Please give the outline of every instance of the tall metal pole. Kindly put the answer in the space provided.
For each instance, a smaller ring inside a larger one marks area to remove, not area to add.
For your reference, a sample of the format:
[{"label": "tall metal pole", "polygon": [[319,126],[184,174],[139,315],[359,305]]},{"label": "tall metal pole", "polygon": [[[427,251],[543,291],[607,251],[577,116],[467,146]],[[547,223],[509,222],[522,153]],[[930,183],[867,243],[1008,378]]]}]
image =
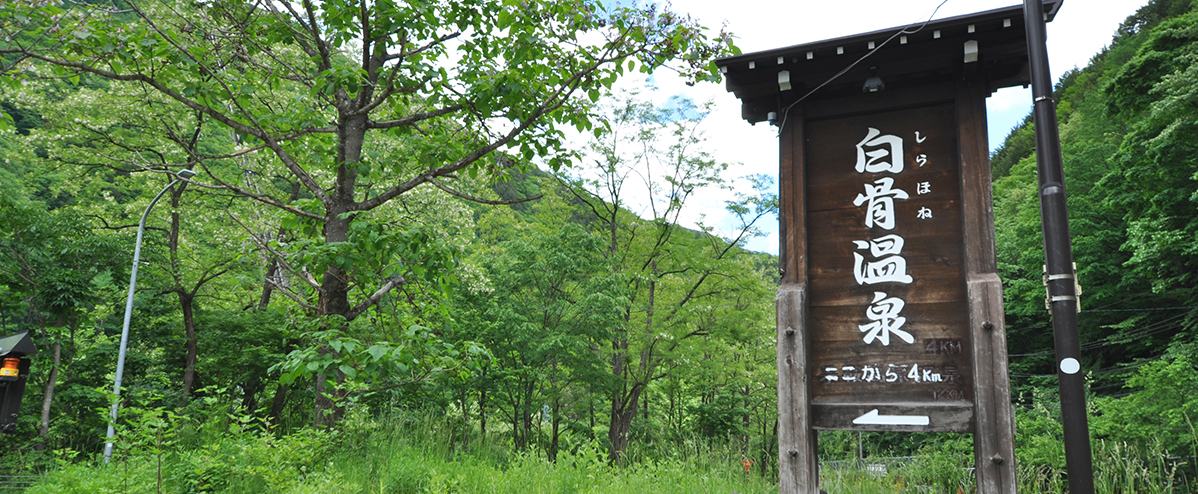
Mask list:
[{"label": "tall metal pole", "polygon": [[1047,288],[1053,324],[1069,489],[1070,494],[1090,494],[1094,493],[1093,472],[1083,378],[1080,372],[1080,353],[1076,314],[1078,305],[1067,212],[1067,206],[1058,128],[1046,47],[1046,31],[1043,7],[1040,0],[1024,0],[1024,12],[1034,104],[1034,114],[1042,225],[1046,264]]},{"label": "tall metal pole", "polygon": [[[163,195],[182,180],[176,179],[158,193],[147,207],[140,220],[135,243],[135,248],[131,270],[131,275],[125,309],[113,390],[114,396],[106,437],[104,452],[104,464],[110,463],[113,448],[114,426],[118,413],[121,385],[126,354],[131,315],[134,299],[141,245],[146,221],[149,213],[154,206]],[[193,177],[196,173],[187,169],[179,172],[178,177],[185,179]]]}]

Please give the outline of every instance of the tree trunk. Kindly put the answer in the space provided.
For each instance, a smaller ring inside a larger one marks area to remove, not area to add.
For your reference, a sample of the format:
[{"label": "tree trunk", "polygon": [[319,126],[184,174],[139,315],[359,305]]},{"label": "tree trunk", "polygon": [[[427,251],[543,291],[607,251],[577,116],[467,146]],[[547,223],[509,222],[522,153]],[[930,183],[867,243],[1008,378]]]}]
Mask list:
[{"label": "tree trunk", "polygon": [[524,446],[520,437],[520,427],[519,427],[521,415],[521,407],[517,400],[513,405],[511,420],[512,418],[512,425],[513,443],[514,447],[517,451],[522,450]]},{"label": "tree trunk", "polygon": [[649,417],[649,393],[645,392],[642,396],[643,401],[642,410],[642,418],[647,421]]},{"label": "tree trunk", "polygon": [[[349,274],[333,263],[326,270],[321,284],[318,309],[321,316],[341,316],[348,319],[351,308],[348,300]],[[336,424],[344,414],[344,407],[341,401],[344,391],[339,385],[344,382],[344,375],[338,370],[333,370],[334,376],[332,389],[326,389],[326,376],[323,372],[317,376],[314,414],[316,427],[330,427]],[[352,194],[347,201],[338,199],[340,195],[334,194],[334,201],[338,201],[335,206],[330,207],[324,223],[325,243],[330,244],[347,241],[352,216],[342,216],[343,208],[352,202]],[[325,324],[342,324],[349,321],[333,318],[324,320]],[[341,177],[347,173],[344,165],[338,167],[338,184],[342,183]],[[321,356],[335,352],[326,345],[319,350]],[[327,326],[325,330],[333,329]]]},{"label": "tree trunk", "polygon": [[559,445],[560,423],[560,403],[559,405],[555,399],[555,404],[551,421],[551,441],[549,446],[548,457],[549,461],[555,463]]},{"label": "tree trunk", "polygon": [[479,394],[479,402],[480,412],[479,416],[480,424],[480,437],[484,442],[486,438],[486,367],[483,367],[480,380],[482,384],[480,385]]},{"label": "tree trunk", "polygon": [[[351,308],[348,299],[349,280],[347,272],[332,263],[325,271],[320,288],[319,311],[322,316],[339,316],[348,317]],[[351,217],[341,218],[342,213],[347,213],[339,208],[330,211],[324,222],[324,232],[326,244],[332,244],[348,241],[348,233],[351,222]]]},{"label": "tree trunk", "polygon": [[269,307],[269,305],[274,288],[272,282],[278,270],[278,261],[272,259],[267,267],[264,277],[264,281],[261,294],[257,306],[257,310],[262,311]]},{"label": "tree trunk", "polygon": [[468,394],[468,387],[463,387],[460,397],[460,404],[463,422],[462,436],[461,439],[463,450],[466,446],[468,441]]},{"label": "tree trunk", "polygon": [[[329,428],[333,426],[343,418],[345,412],[344,399],[347,391],[340,385],[344,383],[344,374],[336,370],[333,381],[328,381],[325,374],[318,374],[316,378],[316,400],[314,425],[319,428]],[[332,384],[331,389],[326,384]]]},{"label": "tree trunk", "polygon": [[183,183],[171,190],[171,224],[168,240],[169,255],[171,268],[170,270],[174,284],[173,291],[177,294],[184,320],[186,356],[182,389],[182,394],[185,404],[190,398],[194,383],[197,354],[196,331],[193,309],[194,292],[188,292],[183,285],[183,279],[178,252],[179,246],[181,221],[179,212],[181,196],[186,189],[187,184]]},{"label": "tree trunk", "polygon": [[[626,450],[631,423],[636,416],[637,406],[648,380],[652,374],[650,367],[652,359],[648,349],[642,349],[639,356],[640,368],[633,372],[629,372],[627,360],[629,349],[627,337],[622,335],[613,340],[613,375],[625,380],[622,389],[613,395],[609,429],[609,460],[614,464],[621,464]],[[651,279],[648,288],[648,306],[646,312],[645,333],[651,340],[654,328],[654,312],[656,281]],[[631,320],[631,309],[625,309],[625,321]],[[646,381],[641,382],[636,376],[639,371]],[[653,270],[656,271],[656,261],[653,261]],[[627,387],[631,379],[632,385]]]},{"label": "tree trunk", "polygon": [[248,382],[242,383],[243,393],[242,405],[247,414],[253,414],[258,407],[257,398],[258,391],[261,386],[261,380],[253,379]]},{"label": "tree trunk", "polygon": [[[533,400],[535,384],[530,378],[525,387],[525,395],[523,400],[525,405],[523,409],[523,421],[524,435],[526,446],[530,448],[535,447],[532,432],[532,422],[534,405]],[[536,412],[539,414],[539,410]]]},{"label": "tree trunk", "polygon": [[609,460],[614,464],[621,465],[626,450],[631,423],[635,417],[642,388],[639,383],[633,385],[625,399],[616,398],[612,402],[611,416],[609,428],[609,441],[610,445]]},{"label": "tree trunk", "polygon": [[184,402],[189,402],[195,381],[195,372],[198,356],[198,346],[194,310],[194,296],[179,289],[177,292],[183,315],[186,341],[186,356],[183,380],[182,391]]},{"label": "tree trunk", "polygon": [[55,341],[53,345],[53,363],[44,390],[44,396],[41,414],[41,419],[39,431],[39,439],[35,446],[35,450],[42,451],[46,448],[45,439],[48,434],[49,422],[51,407],[54,395],[55,386],[61,361],[61,342]]},{"label": "tree trunk", "polygon": [[[325,212],[323,235],[326,244],[346,242],[354,215],[357,165],[360,161],[367,125],[366,114],[351,115],[357,111],[343,94],[337,94],[339,114],[337,152],[337,175],[333,187],[324,204]],[[335,264],[330,264],[326,269],[319,289],[318,312],[320,316],[343,316],[345,320],[328,319],[325,324],[338,324],[347,323],[351,313],[348,292],[351,285],[350,274]],[[340,385],[346,377],[338,370],[334,370],[336,386],[331,390],[325,390],[324,375],[318,376],[315,412],[317,426],[331,426],[340,420],[345,411],[340,399],[345,392]],[[332,352],[327,348],[322,348],[321,353]]]},{"label": "tree trunk", "polygon": [[281,416],[284,411],[288,386],[281,383],[277,387],[273,396],[270,414],[270,421],[276,426],[281,425]]},{"label": "tree trunk", "polygon": [[[318,309],[321,316],[348,316],[351,308],[348,301],[349,278],[346,272],[335,265],[330,265],[326,270],[321,284]],[[338,385],[344,381],[344,375],[338,370],[334,370],[334,384],[332,389],[326,389],[326,375],[322,373],[317,376],[315,404],[315,426],[325,427],[334,425],[344,413],[344,408],[338,399],[343,392]],[[332,209],[325,221],[325,239],[328,244],[347,241],[350,222],[350,217],[341,218],[340,209]],[[326,319],[325,324],[341,324],[348,321],[333,319]],[[326,346],[318,351],[322,356],[334,351]]]},{"label": "tree trunk", "polygon": [[742,448],[747,454],[752,430],[751,423],[751,412],[752,408],[751,403],[751,389],[749,385],[745,385],[742,394],[744,397],[744,406],[745,412],[742,417],[742,428],[745,432],[742,436]]}]

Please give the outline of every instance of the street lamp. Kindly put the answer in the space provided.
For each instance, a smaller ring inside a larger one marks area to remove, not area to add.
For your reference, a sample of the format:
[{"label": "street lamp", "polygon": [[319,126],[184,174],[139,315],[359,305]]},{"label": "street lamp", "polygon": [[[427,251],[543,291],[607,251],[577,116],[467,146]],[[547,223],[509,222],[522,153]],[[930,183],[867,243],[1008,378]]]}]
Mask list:
[{"label": "street lamp", "polygon": [[155,196],[144,212],[139,223],[135,245],[130,281],[125,310],[114,383],[114,399],[111,409],[110,420],[108,425],[104,453],[104,462],[109,464],[113,449],[114,425],[118,414],[120,390],[126,353],[131,314],[134,298],[141,244],[147,217],[151,210],[159,199],[169,190],[182,180],[188,180],[196,175],[196,171],[184,169],[178,172],[175,179]]}]

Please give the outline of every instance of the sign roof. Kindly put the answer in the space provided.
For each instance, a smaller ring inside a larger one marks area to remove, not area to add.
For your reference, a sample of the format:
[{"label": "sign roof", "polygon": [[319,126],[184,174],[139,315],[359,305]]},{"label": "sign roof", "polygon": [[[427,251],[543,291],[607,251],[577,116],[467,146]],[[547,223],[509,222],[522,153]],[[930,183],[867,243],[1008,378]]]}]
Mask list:
[{"label": "sign roof", "polygon": [[[881,77],[888,89],[923,86],[932,83],[954,80],[965,72],[978,73],[990,81],[991,89],[1028,84],[1027,46],[1022,5],[931,21],[924,25],[900,27],[718,59],[717,64],[725,76],[727,90],[742,100],[742,117],[752,123],[767,120],[769,112],[775,112],[810,92],[809,101],[862,93],[863,82],[874,74]],[[1048,21],[1054,18],[1064,0],[1047,0],[1043,3]]]}]

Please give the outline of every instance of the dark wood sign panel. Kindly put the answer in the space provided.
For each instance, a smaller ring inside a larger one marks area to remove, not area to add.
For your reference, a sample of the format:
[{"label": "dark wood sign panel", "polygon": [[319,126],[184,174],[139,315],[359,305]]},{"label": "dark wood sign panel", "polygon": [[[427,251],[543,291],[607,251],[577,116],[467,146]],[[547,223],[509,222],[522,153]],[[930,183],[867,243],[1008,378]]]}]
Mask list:
[{"label": "dark wood sign panel", "polygon": [[[910,427],[927,431],[969,431],[968,413],[973,399],[963,247],[960,181],[955,111],[951,103],[934,106],[807,122],[805,137],[808,246],[809,320],[814,427],[865,430],[892,430]],[[880,418],[862,417],[876,409]]]}]

